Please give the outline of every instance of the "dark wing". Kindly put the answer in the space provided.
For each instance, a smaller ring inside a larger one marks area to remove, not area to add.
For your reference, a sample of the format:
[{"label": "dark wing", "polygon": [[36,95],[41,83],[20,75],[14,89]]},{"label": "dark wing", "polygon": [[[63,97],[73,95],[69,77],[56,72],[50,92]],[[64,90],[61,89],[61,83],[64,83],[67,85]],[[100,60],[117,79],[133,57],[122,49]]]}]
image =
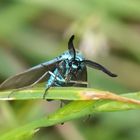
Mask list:
[{"label": "dark wing", "polygon": [[89,66],[89,67],[97,69],[102,71],[108,75],[112,77],[118,77],[116,76],[118,75],[114,74],[107,69],[103,66],[95,62],[88,60],[84,60],[81,62],[85,63],[85,65]]},{"label": "dark wing", "polygon": [[[58,57],[50,61],[40,64],[29,69],[21,73],[11,77],[4,81],[0,86],[0,90],[12,89],[16,89],[28,86],[32,84],[40,78],[45,72],[49,71],[53,71],[56,67],[57,64],[61,61],[60,58],[61,57]],[[48,75],[45,77],[39,82],[43,82],[47,80],[49,75]]]}]

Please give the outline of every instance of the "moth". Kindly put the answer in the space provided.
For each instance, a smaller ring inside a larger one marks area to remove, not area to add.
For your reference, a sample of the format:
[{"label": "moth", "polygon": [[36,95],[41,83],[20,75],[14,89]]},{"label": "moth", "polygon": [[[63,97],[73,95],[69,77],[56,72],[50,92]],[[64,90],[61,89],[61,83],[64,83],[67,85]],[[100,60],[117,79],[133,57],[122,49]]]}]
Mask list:
[{"label": "moth", "polygon": [[55,86],[59,87],[68,86],[74,86],[87,87],[87,66],[92,68],[95,69],[100,70],[106,74],[112,77],[117,77],[117,75],[112,73],[108,69],[101,65],[97,63],[90,60],[85,59],[81,52],[80,51],[75,49],[73,44],[74,36],[73,34],[69,39],[68,44],[68,50],[66,51],[61,55],[47,62],[42,63],[27,70],[23,72],[9,78],[3,82],[0,86],[0,90],[5,90],[10,89],[21,90],[23,89],[32,87],[38,83],[45,82],[46,82],[45,93],[43,94],[43,98],[44,100],[48,89],[51,87]]}]

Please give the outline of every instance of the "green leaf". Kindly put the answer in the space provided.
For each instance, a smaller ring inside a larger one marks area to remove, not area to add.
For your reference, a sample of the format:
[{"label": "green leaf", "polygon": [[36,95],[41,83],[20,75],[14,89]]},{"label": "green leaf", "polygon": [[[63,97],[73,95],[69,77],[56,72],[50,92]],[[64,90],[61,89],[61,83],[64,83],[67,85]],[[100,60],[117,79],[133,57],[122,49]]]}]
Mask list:
[{"label": "green leaf", "polygon": [[[37,129],[41,127],[45,127],[54,125],[62,123],[69,120],[79,118],[86,115],[92,114],[96,112],[113,111],[120,111],[134,109],[140,109],[140,101],[133,99],[140,99],[140,92],[125,94],[121,96],[116,95],[108,92],[96,90],[97,89],[76,88],[53,88],[48,92],[47,97],[49,99],[53,99],[51,98],[59,99],[80,100],[85,100],[83,101],[75,101],[71,102],[51,115],[32,122],[27,124],[27,125],[22,126],[2,135],[0,138],[2,140],[11,140],[9,139],[15,140],[19,140],[24,138],[25,137],[27,138],[36,132]],[[42,97],[42,93],[44,90],[40,88],[36,89],[19,91],[15,92],[16,93],[11,96],[15,97],[12,99],[22,99],[24,95],[26,98],[23,99],[25,99],[41,99]],[[6,95],[10,92],[8,91],[4,91],[6,92],[1,92],[1,99],[4,99],[4,94]]]},{"label": "green leaf", "polygon": [[[102,99],[117,100],[117,101],[134,103],[138,102],[135,100],[131,101],[132,99],[126,98],[112,93],[107,91],[98,90],[98,89],[87,88],[69,87],[53,87],[47,91],[46,95],[46,99],[63,100],[98,100]],[[42,87],[36,87],[34,88],[22,90],[17,90],[17,89],[2,91],[0,93],[0,100],[24,100],[39,99],[43,99],[43,96],[45,92],[45,89]],[[133,98],[138,95],[139,92],[138,92],[131,94],[134,96],[131,98]],[[139,99],[137,96],[136,99]],[[129,92],[129,96],[131,95]],[[138,101],[139,103],[137,104],[140,104],[140,102]]]}]

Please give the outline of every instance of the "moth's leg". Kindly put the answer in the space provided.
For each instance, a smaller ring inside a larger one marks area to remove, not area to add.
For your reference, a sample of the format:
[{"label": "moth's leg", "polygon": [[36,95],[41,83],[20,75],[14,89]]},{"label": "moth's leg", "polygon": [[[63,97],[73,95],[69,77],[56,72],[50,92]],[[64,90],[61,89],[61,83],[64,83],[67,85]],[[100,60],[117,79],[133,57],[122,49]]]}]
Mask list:
[{"label": "moth's leg", "polygon": [[[53,79],[54,78],[50,84],[47,84],[47,89],[46,87],[45,91],[43,95],[43,98],[44,100],[47,94],[47,92],[50,88],[51,87],[53,86],[56,80],[57,77],[59,79],[57,75],[58,74],[54,75],[52,72]],[[52,101],[52,99],[47,99],[47,101]]]},{"label": "moth's leg", "polygon": [[[47,87],[44,94],[43,93],[43,98],[44,100],[47,94],[48,89],[54,85],[59,86],[61,85],[58,84],[54,82],[60,81],[58,82],[65,82],[65,79],[64,78],[60,78],[57,76],[58,74],[51,73],[54,75],[52,75],[54,79],[51,80],[49,85],[48,83],[47,86]],[[47,99],[47,101],[51,101],[51,99]]]},{"label": "moth's leg", "polygon": [[90,120],[91,118],[91,114],[90,114],[87,116],[86,117],[84,120],[85,122]]},{"label": "moth's leg", "polygon": [[[49,86],[45,89],[45,91],[43,95],[43,98],[44,100],[47,94],[47,92],[53,84]],[[52,99],[45,99],[48,101],[52,101]]]},{"label": "moth's leg", "polygon": [[[60,100],[60,108],[62,108],[64,106],[64,104],[66,104],[67,103],[67,101],[64,100]],[[69,102],[69,101],[68,102]]]},{"label": "moth's leg", "polygon": [[[57,76],[58,74],[62,75],[62,73],[60,69],[59,68],[61,64],[61,61],[58,65],[57,63],[55,67],[56,67],[56,71],[55,69],[54,73],[52,73],[52,77],[49,78],[52,78],[48,80],[47,86],[45,91],[43,95],[43,99],[45,99],[47,92],[51,86],[52,87],[55,83],[56,86],[58,86],[60,85],[54,82],[57,80],[59,81],[61,79]],[[46,66],[42,64],[42,65],[45,69]],[[51,101],[51,99],[47,99],[47,101]]]},{"label": "moth's leg", "polygon": [[47,74],[52,74],[52,72],[50,71],[45,72],[39,79],[38,79],[33,83],[32,84],[21,88],[15,89],[8,95],[8,97],[9,99],[11,95],[16,91],[27,89],[32,87],[42,80]]},{"label": "moth's leg", "polygon": [[81,84],[88,84],[88,82],[84,81],[78,81],[70,80],[68,83]]}]

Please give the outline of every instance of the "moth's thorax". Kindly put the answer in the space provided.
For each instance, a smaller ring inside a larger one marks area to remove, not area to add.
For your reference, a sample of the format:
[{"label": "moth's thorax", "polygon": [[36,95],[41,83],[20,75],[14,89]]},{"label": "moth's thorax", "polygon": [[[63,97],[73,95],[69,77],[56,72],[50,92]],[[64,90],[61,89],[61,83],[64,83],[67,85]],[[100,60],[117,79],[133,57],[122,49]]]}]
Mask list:
[{"label": "moth's thorax", "polygon": [[[61,56],[61,59],[65,60],[68,59],[69,61],[73,59],[73,55],[71,55],[69,51],[65,51]],[[80,51],[76,50],[76,59],[77,61],[81,61],[84,60],[84,57]]]}]

